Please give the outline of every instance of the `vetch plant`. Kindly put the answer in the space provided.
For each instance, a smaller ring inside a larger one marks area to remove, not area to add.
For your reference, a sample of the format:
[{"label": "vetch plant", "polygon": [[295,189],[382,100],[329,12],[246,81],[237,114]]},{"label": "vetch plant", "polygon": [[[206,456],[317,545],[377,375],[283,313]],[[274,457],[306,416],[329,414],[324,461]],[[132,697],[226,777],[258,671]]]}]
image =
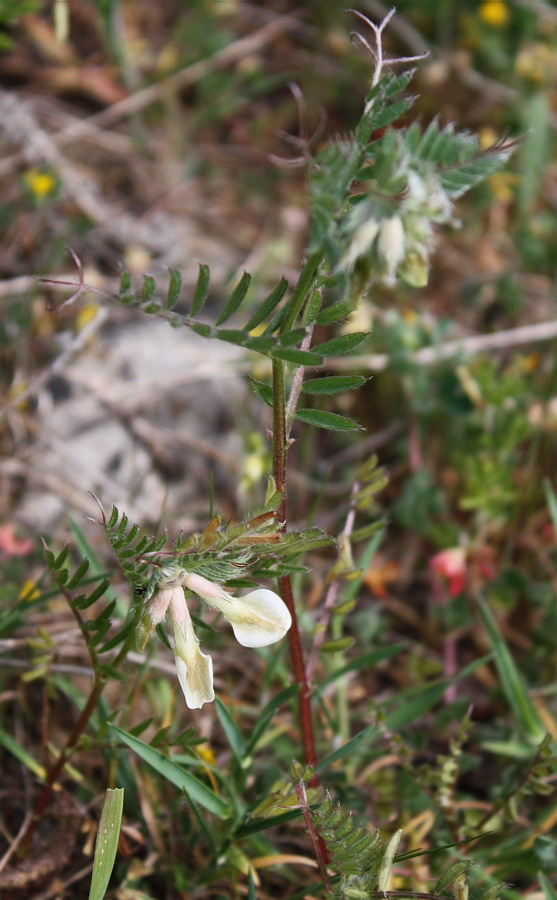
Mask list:
[{"label": "vetch plant", "polygon": [[[374,41],[357,36],[374,61],[362,117],[349,137],[333,140],[315,160],[303,146],[308,173],[311,214],[308,241],[299,277],[292,287],[283,278],[266,296],[252,298],[247,315],[241,319],[250,291],[251,275],[244,273],[211,323],[202,318],[209,291],[210,269],[201,264],[192,297],[184,303],[180,272],[171,271],[166,297],[159,294],[154,278],[147,274],[137,291],[129,272],[123,272],[117,300],[209,339],[221,340],[272,360],[269,380],[250,380],[256,396],[272,409],[272,464],[264,506],[237,523],[211,513],[205,529],[169,542],[166,535],[149,536],[116,507],[99,521],[131,589],[133,599],[124,622],[118,622],[109,579],[102,573],[89,574],[90,560],[86,557],[73,569],[67,549],[56,555],[47,549],[47,566],[60,593],[66,598],[89,653],[94,682],[70,737],[49,767],[31,820],[21,840],[26,850],[61,773],[92,723],[107,682],[126,679],[122,672],[134,643],[143,652],[155,630],[167,641],[162,625],[167,615],[171,624],[176,672],[188,708],[197,709],[214,700],[213,658],[200,648],[199,629],[214,627],[189,610],[194,596],[220,612],[231,624],[236,640],[245,648],[265,648],[288,636],[290,684],[265,704],[248,733],[218,696],[215,707],[234,759],[228,772],[206,759],[202,768],[190,742],[177,758],[138,738],[147,725],[120,727],[104,720],[98,727],[99,740],[123,742],[163,778],[186,793],[195,823],[196,858],[205,859],[204,873],[190,867],[187,891],[200,891],[224,870],[249,879],[249,897],[255,899],[255,861],[278,856],[255,842],[254,836],[297,815],[304,815],[322,881],[314,889],[334,890],[339,898],[389,897],[388,880],[397,856],[399,831],[387,843],[358,825],[326,795],[315,794],[320,813],[313,810],[311,794],[329,767],[340,760],[358,759],[358,747],[372,737],[372,724],[332,751],[331,713],[314,678],[319,651],[331,652],[338,658],[353,640],[341,632],[356,603],[361,571],[378,544],[375,498],[387,480],[374,457],[361,466],[344,505],[346,520],[338,541],[315,526],[291,531],[287,498],[289,452],[293,434],[307,426],[359,435],[359,423],[335,410],[335,396],[365,384],[363,375],[318,374],[327,359],[356,350],[367,338],[366,332],[335,333],[376,282],[393,288],[399,279],[416,288],[426,284],[437,226],[455,223],[454,201],[506,162],[514,143],[500,142],[483,152],[476,137],[433,120],[423,132],[418,124],[400,125],[413,103],[407,92],[413,70],[395,76],[389,69],[410,59],[386,60],[381,37],[392,13],[379,25],[357,12]],[[248,776],[278,708],[296,697],[299,727],[288,733],[290,759],[303,756],[305,768],[293,770],[297,797],[285,812],[282,793],[268,821],[257,813],[262,799],[250,793],[255,783],[266,796],[265,782]],[[337,544],[339,557],[331,566],[317,626],[306,636],[300,624],[298,586],[308,578],[308,554]],[[353,663],[343,661],[328,677],[340,682]],[[67,305],[87,290],[78,259],[79,280]],[[339,719],[348,720],[346,695],[339,688]],[[336,874],[331,881],[327,866],[332,859]],[[277,593],[261,584],[276,582]],[[96,604],[91,619],[85,612]],[[308,661],[305,644],[312,642]],[[330,627],[333,641],[324,640]]]}]

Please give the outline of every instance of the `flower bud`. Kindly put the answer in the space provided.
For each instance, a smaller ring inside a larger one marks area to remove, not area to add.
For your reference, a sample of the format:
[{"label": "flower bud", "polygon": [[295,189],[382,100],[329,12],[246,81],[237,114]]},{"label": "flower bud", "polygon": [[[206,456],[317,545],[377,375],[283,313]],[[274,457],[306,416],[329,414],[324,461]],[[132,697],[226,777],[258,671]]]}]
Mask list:
[{"label": "flower bud", "polygon": [[170,587],[166,587],[161,590],[156,591],[153,595],[147,602],[143,611],[135,632],[135,640],[138,651],[142,652],[152,636],[157,625],[162,622],[166,614],[174,589]]}]

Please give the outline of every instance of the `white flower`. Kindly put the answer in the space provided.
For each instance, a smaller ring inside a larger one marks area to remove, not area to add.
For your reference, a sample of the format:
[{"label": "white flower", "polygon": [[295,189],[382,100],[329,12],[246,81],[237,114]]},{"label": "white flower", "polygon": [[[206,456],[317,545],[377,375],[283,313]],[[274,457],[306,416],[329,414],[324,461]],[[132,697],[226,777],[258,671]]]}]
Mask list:
[{"label": "white flower", "polygon": [[182,580],[185,586],[223,613],[232,626],[236,638],[242,646],[253,648],[266,646],[276,642],[282,638],[291,626],[291,616],[285,604],[277,594],[267,589],[257,589],[239,598],[234,597],[218,585],[201,576],[191,573],[184,573]]},{"label": "white flower", "polygon": [[386,267],[386,272],[384,278],[386,285],[393,286],[396,280],[397,269],[404,256],[405,250],[405,236],[404,227],[400,216],[396,215],[384,221],[379,232],[378,245],[378,249],[379,255]]},{"label": "white flower", "polygon": [[286,606],[278,595],[267,589],[257,589],[240,598],[233,597],[220,586],[199,575],[182,571],[168,575],[159,582],[159,588],[147,602],[136,629],[136,640],[139,648],[143,649],[147,641],[168,612],[172,623],[174,642],[174,656],[177,675],[188,707],[195,710],[214,699],[212,658],[201,652],[184,593],[184,586],[221,611],[231,624],[237,641],[245,647],[263,647],[280,640],[291,626],[291,616]]},{"label": "white flower", "polygon": [[171,593],[169,605],[169,613],[172,621],[174,640],[174,655],[177,674],[188,708],[193,709],[202,707],[204,703],[212,702],[214,698],[212,660],[210,656],[201,652],[198,640],[194,630],[182,587],[178,585],[170,589]]},{"label": "white flower", "polygon": [[371,217],[361,223],[361,211],[356,207],[356,214],[352,217],[354,226],[352,237],[347,250],[341,262],[340,266],[348,271],[352,270],[359,259],[370,253],[378,233],[379,229],[379,221],[375,218]]}]

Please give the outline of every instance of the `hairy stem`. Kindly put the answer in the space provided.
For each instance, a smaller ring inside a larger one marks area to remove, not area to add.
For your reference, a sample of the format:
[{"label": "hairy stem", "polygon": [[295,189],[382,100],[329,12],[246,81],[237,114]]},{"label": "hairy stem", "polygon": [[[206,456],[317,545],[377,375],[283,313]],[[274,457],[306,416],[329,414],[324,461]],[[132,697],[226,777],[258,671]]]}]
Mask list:
[{"label": "hairy stem", "polygon": [[[317,761],[311,709],[309,684],[306,675],[306,670],[290,576],[286,575],[279,579],[280,591],[292,617],[292,624],[288,636],[294,677],[299,686],[299,710],[303,749],[305,762],[315,767]],[[273,467],[276,487],[283,493],[278,511],[278,517],[283,531],[287,529],[286,478],[287,456],[287,443],[285,417],[285,362],[275,359],[273,363],[273,392],[274,396],[273,415]]]},{"label": "hairy stem", "polygon": [[[286,490],[289,431],[295,412],[294,406],[302,384],[297,386],[293,403],[288,405],[288,424],[287,419],[286,386],[285,381],[286,363],[279,359],[273,359],[273,471],[276,487],[283,493],[277,514],[283,531],[287,531],[287,499]],[[307,764],[315,766],[317,761],[309,687],[290,575],[279,578],[280,591],[292,617],[292,624],[288,634],[294,679],[299,686],[299,711],[304,759]],[[322,253],[313,253],[307,259],[285,310],[285,314],[279,330],[284,333],[292,329],[314,287],[322,260]]]},{"label": "hairy stem", "polygon": [[326,892],[330,894],[330,883],[327,870],[328,855],[326,852],[326,847],[319,833],[316,828],[311,812],[307,797],[305,784],[302,778],[297,778],[294,785],[306,827],[312,843],[318,867]]}]

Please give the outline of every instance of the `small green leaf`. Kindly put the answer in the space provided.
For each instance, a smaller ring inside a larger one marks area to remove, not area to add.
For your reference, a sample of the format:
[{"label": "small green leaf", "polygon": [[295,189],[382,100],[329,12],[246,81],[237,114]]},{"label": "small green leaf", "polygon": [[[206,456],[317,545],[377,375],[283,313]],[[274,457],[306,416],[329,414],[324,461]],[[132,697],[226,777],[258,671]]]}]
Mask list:
[{"label": "small green leaf", "polygon": [[325,376],[321,378],[306,380],[303,385],[303,391],[312,395],[321,394],[330,395],[358,388],[362,386],[367,381],[366,377],[356,375],[354,376]]},{"label": "small green leaf", "polygon": [[374,130],[384,128],[397,120],[406,113],[413,104],[415,99],[414,97],[409,97],[393,103],[382,110],[373,118]]},{"label": "small green leaf", "polygon": [[68,556],[69,552],[69,547],[70,546],[66,545],[54,560],[53,563],[53,569],[56,570],[60,569],[66,560]]},{"label": "small green leaf", "polygon": [[320,325],[332,324],[348,316],[353,310],[351,306],[344,301],[340,301],[322,310],[318,315],[315,322]]},{"label": "small green leaf", "polygon": [[146,303],[151,300],[156,290],[156,286],[155,279],[149,275],[145,275],[143,278],[143,283],[141,292],[139,300],[142,304]]},{"label": "small green leaf", "polygon": [[135,627],[136,623],[133,618],[124,625],[120,631],[106,642],[98,651],[101,654],[105,653],[113,649],[124,641]]},{"label": "small green leaf", "polygon": [[132,286],[130,273],[127,271],[123,271],[120,278],[119,293],[119,301],[123,304],[128,304],[132,302],[136,299]]},{"label": "small green leaf", "polygon": [[271,386],[258,381],[250,376],[250,382],[255,392],[271,409],[273,405],[273,390]]},{"label": "small green leaf", "polygon": [[200,263],[198,277],[191,305],[190,315],[193,317],[197,316],[207,298],[209,288],[210,276],[209,266]]},{"label": "small green leaf", "polygon": [[[100,664],[97,671],[105,678],[115,680],[121,683],[126,683],[128,679],[127,676],[122,673],[114,667],[107,664]],[[104,631],[103,636],[106,631]]]},{"label": "small green leaf", "polygon": [[306,337],[307,333],[306,328],[302,327],[286,332],[278,336],[278,342],[281,347],[291,347],[301,342]]},{"label": "small green leaf", "polygon": [[345,431],[356,431],[363,430],[360,425],[352,420],[334,413],[330,413],[322,410],[299,409],[295,417],[306,424],[312,425],[330,430]]},{"label": "small green leaf", "polygon": [[276,344],[276,339],[272,337],[261,336],[257,337],[253,337],[249,338],[244,342],[247,349],[257,352],[265,353],[273,349]]},{"label": "small green leaf", "polygon": [[216,320],[215,325],[219,326],[230,318],[239,307],[245,298],[251,282],[251,277],[248,273],[244,272],[240,280],[234,289],[223,309]]},{"label": "small green leaf", "polygon": [[368,332],[356,332],[343,335],[316,346],[314,350],[326,358],[339,355],[353,349],[368,337]]},{"label": "small green leaf", "polygon": [[122,741],[142,759],[151,766],[164,778],[180,789],[191,795],[195,802],[223,820],[229,816],[229,806],[210,788],[186,770],[150,746],[110,723],[110,727]]},{"label": "small green leaf", "polygon": [[89,900],[103,900],[109,883],[117,852],[123,810],[124,794],[124,788],[107,790],[98,830],[96,842],[92,878],[89,895]]},{"label": "small green leaf", "polygon": [[320,366],[323,362],[323,356],[313,351],[307,351],[291,348],[279,348],[273,350],[273,356],[291,363],[306,366]]},{"label": "small green leaf", "polygon": [[87,572],[89,568],[89,560],[84,559],[80,564],[69,581],[67,585],[67,589],[70,590],[78,586]]},{"label": "small green leaf", "polygon": [[169,283],[166,300],[166,309],[170,310],[175,306],[179,299],[183,281],[181,273],[177,270],[171,268],[170,272]]},{"label": "small green leaf", "polygon": [[238,345],[243,345],[248,337],[247,332],[240,330],[224,329],[220,329],[215,332],[215,337],[219,340]]},{"label": "small green leaf", "polygon": [[467,872],[470,868],[472,864],[471,860],[462,860],[450,866],[439,878],[433,889],[434,893],[441,893],[454,882],[456,878]]},{"label": "small green leaf", "polygon": [[351,535],[352,542],[357,542],[369,538],[385,527],[386,523],[386,519],[380,519],[379,521],[373,522],[354,530]]},{"label": "small green leaf", "polygon": [[326,641],[321,645],[320,650],[325,653],[341,652],[347,649],[355,643],[355,639],[351,637],[342,637],[330,641]]},{"label": "small green leaf", "polygon": [[78,609],[82,610],[86,609],[103,596],[110,586],[110,582],[107,578],[103,578],[92,592],[91,594],[87,596],[81,595],[74,600],[72,604],[74,606]]},{"label": "small green leaf", "polygon": [[251,318],[247,322],[245,328],[248,332],[254,329],[263,322],[267,317],[275,308],[284,296],[288,287],[288,283],[284,277],[267,297]]},{"label": "small green leaf", "polygon": [[214,330],[209,324],[196,322],[191,325],[192,330],[199,335],[206,338],[213,336]]}]

